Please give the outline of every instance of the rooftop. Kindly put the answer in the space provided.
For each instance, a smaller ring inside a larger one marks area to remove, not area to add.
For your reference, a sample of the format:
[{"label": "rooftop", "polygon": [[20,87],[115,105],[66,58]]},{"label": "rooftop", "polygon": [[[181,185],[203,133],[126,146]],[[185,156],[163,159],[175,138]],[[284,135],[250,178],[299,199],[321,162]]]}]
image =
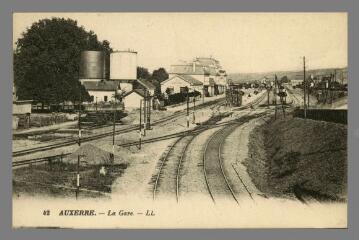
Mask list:
[{"label": "rooftop", "polygon": [[119,89],[119,83],[115,81],[84,81],[83,84],[86,89],[86,90],[99,91],[114,91]]},{"label": "rooftop", "polygon": [[142,89],[134,89],[130,91],[123,95],[123,98],[129,95],[134,92],[138,94],[143,97],[145,97],[145,91]]},{"label": "rooftop", "polygon": [[146,88],[149,89],[153,89],[151,90],[155,89],[155,87],[150,81],[143,79],[139,79],[137,80],[139,84],[140,84]]},{"label": "rooftop", "polygon": [[207,66],[195,63],[195,69],[193,69],[193,64],[185,64],[171,65],[171,72],[169,73],[178,74],[184,74],[203,75],[216,75],[217,72],[216,71],[215,67]]},{"label": "rooftop", "polygon": [[176,77],[178,77],[189,83],[190,85],[195,86],[202,85],[204,84],[200,81],[196,79],[189,75],[185,75],[177,74],[172,77],[160,83],[162,84]]}]

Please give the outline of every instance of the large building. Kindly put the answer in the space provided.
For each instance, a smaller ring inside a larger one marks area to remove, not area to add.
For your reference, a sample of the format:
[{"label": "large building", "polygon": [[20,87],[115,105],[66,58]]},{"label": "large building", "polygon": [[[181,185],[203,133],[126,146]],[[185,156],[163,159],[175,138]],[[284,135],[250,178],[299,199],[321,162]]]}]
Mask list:
[{"label": "large building", "polygon": [[212,58],[208,58],[198,57],[189,62],[186,62],[172,65],[169,74],[169,80],[175,76],[189,76],[199,81],[203,84],[201,92],[206,96],[211,96],[221,94],[225,93],[224,92],[227,81],[227,75],[225,70],[221,66],[218,60]]}]

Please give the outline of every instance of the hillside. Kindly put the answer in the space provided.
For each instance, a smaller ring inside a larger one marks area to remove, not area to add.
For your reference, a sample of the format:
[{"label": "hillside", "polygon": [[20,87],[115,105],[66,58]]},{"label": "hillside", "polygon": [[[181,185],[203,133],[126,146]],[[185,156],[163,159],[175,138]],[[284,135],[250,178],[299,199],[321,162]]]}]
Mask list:
[{"label": "hillside", "polygon": [[[281,76],[286,76],[290,79],[295,79],[302,78],[304,72],[300,71],[277,71],[275,72],[251,73],[229,73],[228,75],[228,79],[231,79],[236,83],[251,81],[259,80],[263,79],[266,75],[266,77],[273,78],[276,73],[279,78],[283,77]],[[307,71],[308,77],[310,74],[317,75],[322,75],[334,73],[335,69],[337,72],[337,78],[341,78],[342,71],[343,73],[344,78],[347,78],[347,67],[343,68],[333,68],[319,69],[309,70]]]}]

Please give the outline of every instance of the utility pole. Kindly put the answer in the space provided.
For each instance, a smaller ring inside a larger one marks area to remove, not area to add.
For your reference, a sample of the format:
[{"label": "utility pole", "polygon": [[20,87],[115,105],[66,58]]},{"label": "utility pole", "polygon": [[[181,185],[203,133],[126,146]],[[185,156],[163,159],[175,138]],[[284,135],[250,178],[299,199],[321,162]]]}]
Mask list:
[{"label": "utility pole", "polygon": [[[205,73],[203,76],[203,91],[202,100],[202,104],[204,104],[204,100],[205,90],[205,84],[204,86],[205,82]],[[203,73],[205,72],[204,69],[204,67],[202,67]]]},{"label": "utility pole", "polygon": [[275,109],[275,120],[277,117],[277,95],[276,97],[277,91],[277,76],[275,75],[274,91],[273,92],[274,99]]},{"label": "utility pole", "polygon": [[142,133],[142,99],[140,99],[140,112],[139,110],[140,116],[139,131],[139,149],[141,149],[141,145]]},{"label": "utility pole", "polygon": [[334,69],[334,79],[335,83],[337,80],[337,76],[336,69]]},{"label": "utility pole", "polygon": [[307,115],[306,108],[306,72],[305,59],[305,55],[303,58],[303,84],[304,100],[304,117],[306,120]]},{"label": "utility pole", "polygon": [[189,88],[187,88],[187,94],[186,98],[188,99],[186,99],[187,103],[187,128],[189,128]]},{"label": "utility pole", "polygon": [[146,126],[147,122],[146,124],[147,116],[147,104],[146,93],[145,91],[144,102],[144,107],[143,105],[144,115],[143,120],[144,124],[143,131],[144,129],[143,136],[146,136]]},{"label": "utility pole", "polygon": [[116,119],[116,91],[114,96],[113,115],[113,137],[112,141],[113,139],[112,143],[113,141],[112,154],[113,159],[114,161],[115,151],[115,127],[116,121],[115,123]]},{"label": "utility pole", "polygon": [[310,105],[310,82],[307,82],[307,109],[309,109]]},{"label": "utility pole", "polygon": [[149,96],[148,103],[148,129],[151,129],[151,112],[152,104],[152,100],[151,96]]},{"label": "utility pole", "polygon": [[97,99],[97,95],[96,97],[96,103],[95,105],[96,109],[96,113],[98,110]]},{"label": "utility pole", "polygon": [[195,105],[196,99],[194,96],[193,101],[193,124],[195,124]]},{"label": "utility pole", "polygon": [[[78,89],[80,90],[79,97],[79,102],[78,119],[78,143],[80,149],[81,143],[81,136],[82,138],[81,129],[81,106],[82,98],[81,91],[81,87]],[[76,199],[78,199],[80,183],[80,151],[78,154],[77,165],[76,188]]]},{"label": "utility pole", "polygon": [[269,108],[269,103],[270,105],[269,100],[270,86],[267,86],[267,108]]}]

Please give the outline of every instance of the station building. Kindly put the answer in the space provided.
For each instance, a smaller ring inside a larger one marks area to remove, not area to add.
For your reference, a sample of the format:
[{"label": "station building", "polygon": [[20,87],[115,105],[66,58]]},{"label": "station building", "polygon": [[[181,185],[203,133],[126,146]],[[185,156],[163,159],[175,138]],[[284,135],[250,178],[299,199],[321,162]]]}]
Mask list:
[{"label": "station building", "polygon": [[[202,83],[202,88],[200,92],[208,97],[211,96],[222,94],[224,93],[227,81],[227,75],[225,70],[221,66],[218,60],[211,58],[198,57],[189,62],[185,62],[171,65],[169,75],[169,79],[171,79],[175,76],[188,76],[193,78],[197,80]],[[171,81],[175,85],[171,86],[167,81],[161,83],[161,85],[167,84],[160,89],[163,93],[167,88],[171,89],[171,88],[175,89],[178,81]]]}]

